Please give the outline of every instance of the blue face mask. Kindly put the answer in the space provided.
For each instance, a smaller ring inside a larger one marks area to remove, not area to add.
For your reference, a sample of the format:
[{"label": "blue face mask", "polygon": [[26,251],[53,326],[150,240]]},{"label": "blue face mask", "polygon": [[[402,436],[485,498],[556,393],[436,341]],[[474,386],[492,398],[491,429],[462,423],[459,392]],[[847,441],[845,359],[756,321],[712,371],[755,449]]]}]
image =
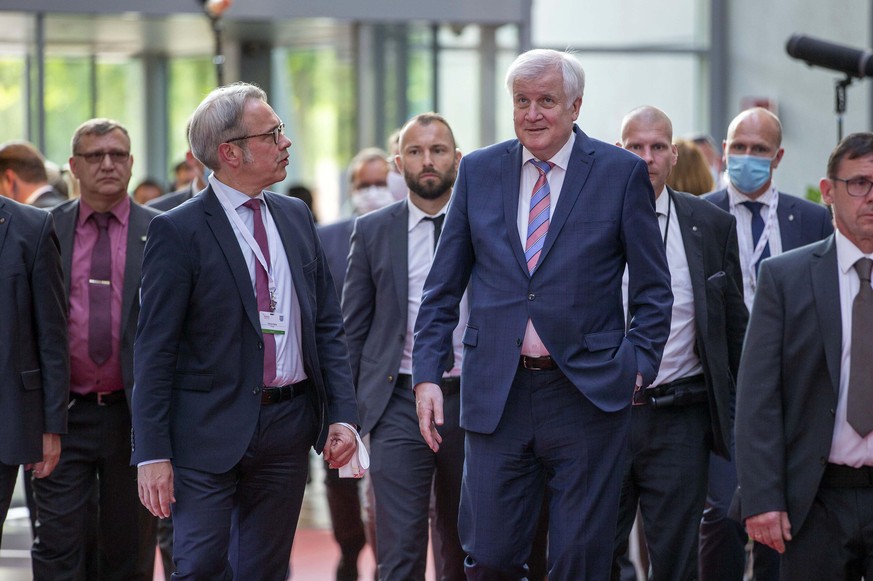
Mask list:
[{"label": "blue face mask", "polygon": [[757,191],[767,183],[771,176],[771,167],[772,158],[759,157],[747,155],[732,155],[728,157],[727,169],[730,181],[740,192],[747,193],[752,193]]}]

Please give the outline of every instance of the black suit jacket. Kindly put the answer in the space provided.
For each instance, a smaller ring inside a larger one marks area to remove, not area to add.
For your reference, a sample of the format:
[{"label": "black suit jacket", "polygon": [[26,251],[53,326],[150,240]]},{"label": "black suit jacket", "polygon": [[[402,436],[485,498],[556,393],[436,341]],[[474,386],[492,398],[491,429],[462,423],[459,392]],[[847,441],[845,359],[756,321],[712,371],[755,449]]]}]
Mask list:
[{"label": "black suit jacket", "polygon": [[[143,263],[143,305],[136,341],[136,386],[133,409],[134,446],[133,463],[172,458],[174,465],[215,473],[225,472],[239,462],[250,443],[260,415],[263,378],[263,340],[254,288],[233,228],[211,186],[189,202],[156,218],[151,225]],[[312,443],[320,450],[326,440],[328,424],[338,422],[359,424],[340,307],[309,210],[303,201],[266,191],[265,200],[282,240],[300,307],[301,347],[305,372],[315,387],[308,394],[316,409],[321,432]]]},{"label": "black suit jacket", "polygon": [[0,197],[0,322],[0,446],[0,462],[9,465],[33,463],[42,460],[42,433],[67,433],[67,406],[69,399],[69,366],[66,313],[59,246],[50,213]]},{"label": "black suit jacket", "polygon": [[[833,233],[834,229],[831,219],[830,213],[826,207],[782,192],[778,192],[779,198],[777,213],[782,248],[783,252],[821,240]],[[713,203],[722,209],[729,212],[729,196],[726,188],[705,195],[703,198]]]},{"label": "black suit jacket", "polygon": [[842,335],[836,246],[832,235],[825,240],[770,259],[762,263],[738,379],[736,434],[737,469],[741,494],[741,514],[743,519],[769,511],[787,511],[794,535],[802,527],[817,492],[829,455],[832,440],[839,387]]},{"label": "black suit jacket", "polygon": [[[122,293],[120,358],[125,394],[130,405],[134,381],[133,370],[133,352],[137,321],[140,309],[139,297],[142,259],[149,222],[160,213],[155,210],[141,206],[131,200],[127,241],[127,253]],[[69,300],[73,250],[77,218],[79,213],[79,200],[73,200],[56,207],[52,210],[61,247],[66,302]]]},{"label": "black suit jacket", "polygon": [[701,361],[707,386],[712,435],[713,451],[729,459],[736,379],[748,314],[744,303],[735,218],[728,213],[692,195],[668,188],[677,216],[681,232],[693,290],[696,339],[696,351]]}]

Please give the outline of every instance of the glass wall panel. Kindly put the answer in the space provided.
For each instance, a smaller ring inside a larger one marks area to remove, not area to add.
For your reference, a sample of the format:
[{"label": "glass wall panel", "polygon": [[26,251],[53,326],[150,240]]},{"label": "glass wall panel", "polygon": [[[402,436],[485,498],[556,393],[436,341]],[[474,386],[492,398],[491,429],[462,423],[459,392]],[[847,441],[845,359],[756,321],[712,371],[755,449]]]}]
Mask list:
[{"label": "glass wall panel", "polygon": [[23,57],[10,55],[0,57],[0,142],[16,139],[21,139],[26,135],[27,109],[25,87],[23,81],[25,77],[25,62]]},{"label": "glass wall panel", "polygon": [[188,149],[188,144],[185,130],[189,119],[195,109],[205,95],[216,85],[216,70],[210,57],[178,57],[168,60],[168,97],[167,101],[168,117],[168,161],[170,166],[167,170],[168,175],[175,164],[183,160]]}]

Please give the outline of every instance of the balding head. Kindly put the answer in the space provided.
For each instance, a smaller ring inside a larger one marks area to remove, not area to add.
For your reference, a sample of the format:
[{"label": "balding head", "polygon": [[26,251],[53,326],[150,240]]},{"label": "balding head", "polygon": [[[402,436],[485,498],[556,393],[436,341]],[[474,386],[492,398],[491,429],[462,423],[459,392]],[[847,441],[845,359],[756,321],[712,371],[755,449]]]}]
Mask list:
[{"label": "balding head", "polygon": [[770,140],[773,145],[774,149],[780,149],[782,140],[782,127],[779,118],[769,110],[760,107],[756,107],[743,111],[732,120],[728,129],[728,141],[735,134],[738,128],[753,128],[765,135]]},{"label": "balding head", "polygon": [[729,125],[727,137],[724,143],[724,155],[731,184],[740,192],[751,199],[756,199],[769,190],[772,180],[772,173],[778,166],[785,151],[781,148],[782,128],[779,119],[771,112],[762,108],[752,108],[740,113]]},{"label": "balding head", "polygon": [[627,133],[637,127],[657,128],[665,132],[669,142],[672,141],[673,133],[672,123],[669,117],[661,110],[652,106],[642,106],[632,110],[625,115],[622,121],[621,128],[621,138],[623,143],[626,139]]}]

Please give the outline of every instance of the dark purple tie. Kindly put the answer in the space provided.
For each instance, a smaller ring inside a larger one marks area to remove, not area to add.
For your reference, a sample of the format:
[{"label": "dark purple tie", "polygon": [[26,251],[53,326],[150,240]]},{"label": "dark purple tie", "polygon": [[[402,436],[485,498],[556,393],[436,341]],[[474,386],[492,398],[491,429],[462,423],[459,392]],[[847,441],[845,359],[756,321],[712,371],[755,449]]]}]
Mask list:
[{"label": "dark purple tie", "polygon": [[853,302],[849,382],[847,400],[847,421],[862,438],[867,436],[873,429],[873,359],[870,354],[870,338],[873,333],[873,288],[871,288],[871,270],[873,270],[873,261],[863,257],[854,264],[860,280],[860,288]]},{"label": "dark purple tie", "polygon": [[[253,211],[254,225],[254,237],[265,259],[267,265],[272,266],[266,232],[261,212],[260,199],[251,199],[243,204]],[[264,342],[264,366],[263,377],[264,385],[269,386],[275,384],[276,372],[276,342],[274,334],[264,332],[263,336]],[[272,308],[267,271],[263,267],[260,262],[256,260],[256,292],[259,311],[272,312]]]},{"label": "dark purple tie", "polygon": [[91,217],[98,229],[98,236],[92,251],[89,279],[89,354],[94,363],[101,365],[109,359],[112,353],[111,312],[111,295],[112,291],[111,280],[112,273],[111,260],[111,248],[108,230],[109,222],[112,214],[108,212],[100,213],[94,212]]}]

